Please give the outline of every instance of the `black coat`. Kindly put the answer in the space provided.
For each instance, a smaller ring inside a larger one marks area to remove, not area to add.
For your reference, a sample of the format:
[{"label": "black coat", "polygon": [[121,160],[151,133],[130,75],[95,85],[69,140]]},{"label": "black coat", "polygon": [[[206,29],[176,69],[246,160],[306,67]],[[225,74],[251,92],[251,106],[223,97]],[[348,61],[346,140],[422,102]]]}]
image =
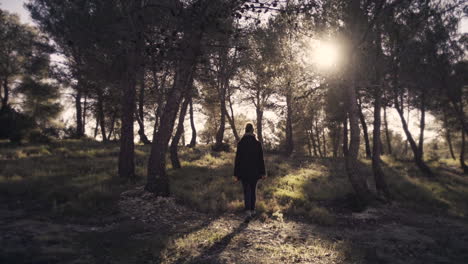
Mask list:
[{"label": "black coat", "polygon": [[245,134],[242,138],[238,144],[237,143],[237,148],[235,160],[234,176],[244,181],[249,181],[249,182],[258,180],[261,176],[265,175],[265,167],[262,148],[261,143],[257,140],[253,134]]}]

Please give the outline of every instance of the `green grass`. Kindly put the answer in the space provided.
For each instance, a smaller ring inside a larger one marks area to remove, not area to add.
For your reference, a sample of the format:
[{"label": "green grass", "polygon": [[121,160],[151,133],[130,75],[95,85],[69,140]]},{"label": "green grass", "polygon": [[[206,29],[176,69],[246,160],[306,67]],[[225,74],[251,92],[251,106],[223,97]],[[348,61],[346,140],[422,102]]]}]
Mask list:
[{"label": "green grass", "polygon": [[[21,207],[55,216],[79,216],[86,217],[98,214],[111,214],[116,212],[116,202],[120,192],[132,186],[119,181],[117,174],[118,143],[102,143],[89,140],[64,140],[45,145],[13,145],[6,142],[0,142],[0,199],[11,207]],[[342,160],[328,158],[311,160],[306,158],[289,159],[276,155],[266,155],[268,177],[259,183],[258,198],[258,211],[269,216],[280,213],[285,216],[299,216],[314,222],[327,225],[334,223],[335,209],[348,202],[353,192],[347,178]],[[242,210],[243,206],[241,184],[233,181],[233,167],[234,153],[212,153],[208,147],[201,146],[193,149],[181,148],[180,155],[183,169],[178,170],[168,169],[172,193],[178,201],[200,211],[212,213],[235,212]],[[391,191],[397,201],[417,210],[440,212],[466,218],[468,210],[468,177],[462,176],[444,162],[430,164],[438,174],[434,179],[425,178],[412,163],[398,161],[390,157],[383,157],[385,174]],[[137,145],[136,150],[136,162],[137,184],[144,184],[149,147]],[[361,172],[367,176],[372,184],[372,177],[369,160],[362,160],[361,165]]]}]

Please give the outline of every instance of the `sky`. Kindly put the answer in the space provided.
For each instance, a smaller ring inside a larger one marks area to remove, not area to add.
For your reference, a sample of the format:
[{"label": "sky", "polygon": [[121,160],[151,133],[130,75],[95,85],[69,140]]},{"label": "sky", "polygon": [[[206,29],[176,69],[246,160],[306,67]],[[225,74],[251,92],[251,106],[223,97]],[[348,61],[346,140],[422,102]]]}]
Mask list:
[{"label": "sky", "polygon": [[[0,0],[0,8],[19,15],[23,23],[34,24],[31,19],[28,11],[24,7],[24,3],[28,2],[24,0]],[[436,130],[438,130],[439,126],[433,122],[434,118],[430,114],[427,118],[427,122],[428,130],[426,133],[425,138],[426,140],[431,139],[437,137],[437,133]],[[395,110],[389,112],[388,116],[389,124],[392,129],[397,131],[401,134],[403,134],[403,131],[401,127],[401,123],[397,114]],[[468,17],[464,17],[461,21],[459,29],[461,33],[468,33]],[[418,128],[416,122],[410,122],[409,126],[411,131],[416,135]],[[253,121],[255,117],[253,108],[246,112],[251,113],[246,116]],[[415,111],[411,113],[411,120],[418,120],[418,113]],[[74,114],[68,111],[68,113],[64,113],[64,119],[68,119]],[[274,118],[274,113],[266,113],[266,118]],[[188,134],[191,130],[186,128],[187,138],[189,138]],[[201,118],[197,123],[203,123]],[[369,113],[368,112],[369,116],[373,113]]]}]

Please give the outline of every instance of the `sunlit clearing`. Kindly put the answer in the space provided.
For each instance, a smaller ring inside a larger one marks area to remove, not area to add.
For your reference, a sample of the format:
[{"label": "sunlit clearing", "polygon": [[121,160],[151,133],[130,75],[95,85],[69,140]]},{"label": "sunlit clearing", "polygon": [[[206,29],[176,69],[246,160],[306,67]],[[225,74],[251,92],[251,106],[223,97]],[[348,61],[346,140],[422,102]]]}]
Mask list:
[{"label": "sunlit clearing", "polygon": [[340,51],[338,45],[332,42],[317,41],[312,48],[312,63],[316,65],[320,68],[327,69],[338,65],[340,58]]}]

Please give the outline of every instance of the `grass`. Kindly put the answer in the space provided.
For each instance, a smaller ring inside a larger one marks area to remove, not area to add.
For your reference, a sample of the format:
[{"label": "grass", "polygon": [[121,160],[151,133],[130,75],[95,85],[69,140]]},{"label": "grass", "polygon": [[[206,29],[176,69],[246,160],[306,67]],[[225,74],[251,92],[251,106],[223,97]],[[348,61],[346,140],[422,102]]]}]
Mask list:
[{"label": "grass", "polygon": [[[10,207],[14,208],[19,206],[58,217],[88,217],[97,215],[116,213],[116,202],[121,191],[132,187],[119,181],[116,175],[118,152],[118,143],[102,143],[89,140],[64,140],[45,145],[13,145],[6,142],[0,142],[0,198]],[[317,159],[298,158],[290,159],[274,155],[266,155],[268,178],[259,183],[258,202],[258,211],[269,216],[276,214],[301,217],[320,224],[329,225],[335,223],[335,211],[349,203],[353,193],[345,172],[342,160],[329,158]],[[213,153],[206,147],[201,146],[193,149],[181,148],[180,155],[183,169],[178,170],[168,169],[171,183],[171,191],[178,201],[200,211],[212,213],[235,212],[242,210],[243,206],[241,185],[232,181],[234,153]],[[435,211],[465,218],[468,212],[468,177],[462,176],[453,169],[447,171],[447,163],[443,161],[430,165],[438,172],[434,180],[423,177],[414,165],[384,156],[384,170],[390,189],[396,200],[414,209],[431,212]],[[145,146],[136,146],[137,184],[143,184],[149,148]],[[368,159],[361,162],[361,171],[372,181],[372,176]]]}]

